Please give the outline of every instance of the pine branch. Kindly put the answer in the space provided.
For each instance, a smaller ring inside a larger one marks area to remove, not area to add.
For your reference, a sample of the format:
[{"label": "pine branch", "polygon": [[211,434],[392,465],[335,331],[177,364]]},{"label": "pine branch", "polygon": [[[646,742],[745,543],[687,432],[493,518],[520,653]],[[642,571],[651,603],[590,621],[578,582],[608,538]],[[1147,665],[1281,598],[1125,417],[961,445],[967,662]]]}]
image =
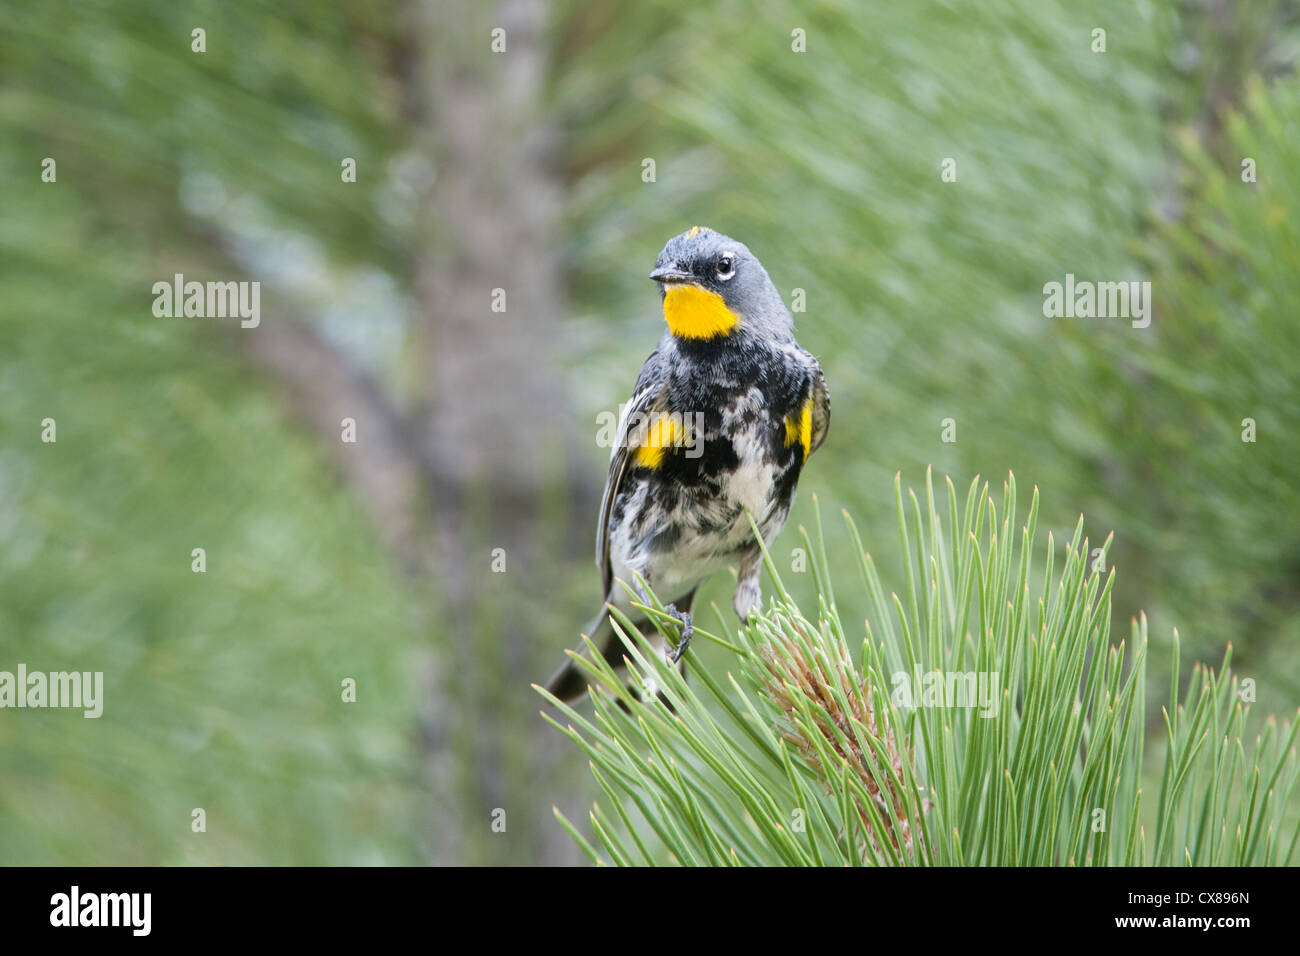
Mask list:
[{"label": "pine branch", "polygon": [[[1294,748],[1297,725],[1269,721],[1253,745],[1245,744],[1248,710],[1226,656],[1219,671],[1197,664],[1180,703],[1175,659],[1163,755],[1145,753],[1146,620],[1135,620],[1129,642],[1110,641],[1110,594],[1116,573],[1104,567],[1111,540],[1091,550],[1080,519],[1064,550],[1048,534],[1045,555],[1036,551],[1037,490],[1017,534],[1015,479],[1009,476],[998,504],[976,478],[960,511],[954,486],[947,481],[945,521],[927,473],[923,502],[895,481],[904,587],[888,596],[850,518],[844,517],[857,549],[861,584],[872,609],[859,656],[852,655],[826,566],[820,523],[808,543],[819,594],[816,624],[797,607],[765,553],[775,595],[766,611],[737,633],[695,632],[726,647],[736,660],[725,676],[697,665],[689,685],[625,619],[621,625],[631,680],[599,660],[583,663],[595,692],[590,718],[544,694],[566,719],[546,718],[587,753],[607,799],[592,809],[592,841],[570,820],[564,827],[597,862],[756,865],[1286,865],[1297,841],[1293,798],[1300,768]],[[643,702],[627,688],[649,679],[663,690],[662,700]],[[662,626],[666,618],[648,605],[645,610]],[[1143,801],[1144,785],[1159,791]]]}]

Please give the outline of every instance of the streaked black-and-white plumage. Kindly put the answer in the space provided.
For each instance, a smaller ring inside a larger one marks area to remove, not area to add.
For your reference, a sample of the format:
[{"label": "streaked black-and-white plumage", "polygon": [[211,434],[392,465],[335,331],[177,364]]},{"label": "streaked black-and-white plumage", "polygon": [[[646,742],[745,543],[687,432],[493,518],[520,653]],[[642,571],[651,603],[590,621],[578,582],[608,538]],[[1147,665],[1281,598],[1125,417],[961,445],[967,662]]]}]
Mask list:
[{"label": "streaked black-and-white plumage", "polygon": [[[829,400],[820,365],[794,338],[792,317],[763,267],[744,245],[711,230],[696,228],[668,241],[650,277],[661,283],[668,329],[643,366],[630,401],[621,416],[601,508],[596,546],[604,600],[636,621],[644,619],[618,581],[633,583],[638,573],[663,601],[671,602],[688,629],[696,588],[715,572],[736,565],[739,576],[732,607],[743,620],[760,607],[760,552],[745,512],[752,514],[766,544],[773,540],[786,521],[806,458],[824,442],[829,422]],[[611,663],[622,662],[623,649],[603,609],[585,632]],[[580,696],[587,688],[580,671],[571,659],[549,680],[548,690],[565,701]]]}]

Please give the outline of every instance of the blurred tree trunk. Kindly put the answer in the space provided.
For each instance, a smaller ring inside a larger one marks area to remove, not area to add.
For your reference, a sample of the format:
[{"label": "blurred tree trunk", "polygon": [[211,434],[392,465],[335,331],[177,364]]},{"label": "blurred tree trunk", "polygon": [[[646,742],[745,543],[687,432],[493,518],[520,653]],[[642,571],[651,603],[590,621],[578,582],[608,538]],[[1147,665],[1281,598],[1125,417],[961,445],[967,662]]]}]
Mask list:
[{"label": "blurred tree trunk", "polygon": [[[464,4],[418,0],[410,7],[412,55],[407,103],[417,146],[433,163],[433,182],[422,198],[413,264],[420,325],[417,347],[425,380],[418,426],[429,464],[438,574],[451,639],[435,692],[448,719],[432,744],[433,774],[456,777],[464,821],[436,808],[437,862],[568,862],[576,858],[570,842],[553,820],[550,799],[538,799],[536,774],[558,737],[536,717],[541,703],[528,685],[542,678],[558,636],[544,632],[536,606],[544,603],[545,521],[564,521],[570,495],[566,482],[566,388],[557,355],[562,311],[560,260],[561,192],[550,155],[553,137],[540,102],[547,79],[545,30],[548,6],[543,0]],[[492,832],[492,813],[506,810],[506,833]]]}]

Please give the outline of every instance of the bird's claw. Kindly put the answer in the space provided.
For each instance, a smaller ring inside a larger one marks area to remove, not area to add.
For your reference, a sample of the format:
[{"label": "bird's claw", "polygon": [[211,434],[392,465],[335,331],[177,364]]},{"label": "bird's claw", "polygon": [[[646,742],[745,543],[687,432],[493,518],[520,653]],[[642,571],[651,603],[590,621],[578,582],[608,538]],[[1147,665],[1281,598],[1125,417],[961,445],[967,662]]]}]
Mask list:
[{"label": "bird's claw", "polygon": [[692,616],[690,612],[679,612],[674,605],[670,604],[663,609],[679,623],[680,640],[671,653],[670,659],[673,664],[677,664],[689,647],[693,634]]}]

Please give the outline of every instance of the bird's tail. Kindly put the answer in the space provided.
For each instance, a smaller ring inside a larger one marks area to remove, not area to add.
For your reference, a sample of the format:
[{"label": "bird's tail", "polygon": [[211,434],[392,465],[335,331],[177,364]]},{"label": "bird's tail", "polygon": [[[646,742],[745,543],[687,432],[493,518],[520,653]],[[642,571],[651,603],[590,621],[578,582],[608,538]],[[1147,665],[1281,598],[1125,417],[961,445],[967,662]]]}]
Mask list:
[{"label": "bird's tail", "polygon": [[[563,702],[569,703],[583,696],[587,691],[587,679],[574,659],[566,655],[564,662],[548,681],[544,688]],[[607,661],[616,647],[622,647],[614,630],[607,610],[603,607],[598,616],[582,631],[601,652]],[[578,649],[580,653],[589,654],[584,645]]]},{"label": "bird's tail", "polygon": [[[597,617],[582,631],[612,667],[621,668],[626,650],[614,627],[607,609],[603,608]],[[566,656],[565,663],[551,676],[544,688],[563,702],[570,703],[587,694],[588,680],[574,659]],[[664,645],[663,639],[652,621],[645,619],[636,623],[638,630],[656,645]],[[679,609],[689,611],[693,608],[695,592],[693,590],[685,599],[675,603]],[[590,653],[584,644],[577,650],[586,656]],[[679,662],[678,667],[684,671],[684,662]]]}]

